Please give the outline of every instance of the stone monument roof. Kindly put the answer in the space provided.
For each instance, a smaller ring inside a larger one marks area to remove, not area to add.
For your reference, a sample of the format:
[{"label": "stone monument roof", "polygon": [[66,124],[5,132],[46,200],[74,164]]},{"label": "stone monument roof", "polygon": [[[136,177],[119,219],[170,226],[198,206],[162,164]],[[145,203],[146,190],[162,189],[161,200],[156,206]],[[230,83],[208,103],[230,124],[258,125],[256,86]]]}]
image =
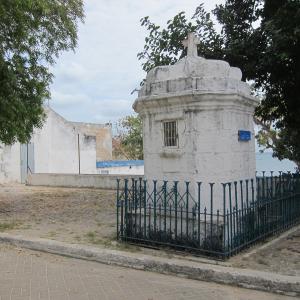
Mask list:
[{"label": "stone monument roof", "polygon": [[146,81],[139,93],[139,97],[156,96],[167,94],[173,94],[191,91],[196,92],[236,93],[247,96],[250,96],[250,89],[249,85],[241,80],[242,74],[240,68],[232,67],[227,62],[220,60],[206,59],[197,55],[197,45],[199,41],[193,33],[190,33],[187,40],[182,43],[188,48],[187,52],[187,56],[181,59],[173,65],[155,67],[147,73]]}]

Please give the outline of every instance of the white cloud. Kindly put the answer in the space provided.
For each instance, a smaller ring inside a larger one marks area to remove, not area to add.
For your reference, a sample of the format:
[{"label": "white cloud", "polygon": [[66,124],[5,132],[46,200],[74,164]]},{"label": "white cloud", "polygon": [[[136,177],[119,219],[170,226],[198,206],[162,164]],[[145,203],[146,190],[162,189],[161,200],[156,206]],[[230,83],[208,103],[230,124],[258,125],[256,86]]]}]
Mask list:
[{"label": "white cloud", "polygon": [[[91,102],[91,100],[87,95],[83,94],[71,94],[56,92],[55,90],[51,92],[52,99],[55,99],[55,106],[58,108],[70,108],[75,106],[76,105],[80,105],[83,103],[85,103],[85,105],[89,105]],[[50,103],[50,107],[52,103],[53,102]]]},{"label": "white cloud", "polygon": [[116,100],[104,100],[96,102],[95,105],[94,114],[92,115],[92,119],[96,122],[108,122],[116,122],[120,117],[128,115],[133,114],[132,104],[132,100],[126,100],[122,99]]},{"label": "white cloud", "polygon": [[[187,15],[191,17],[200,0],[142,0],[85,0],[85,11],[86,15],[85,24],[80,25],[78,45],[75,53],[71,52],[65,53],[60,57],[57,63],[52,69],[55,76],[53,85],[51,87],[52,97],[51,106],[67,118],[75,121],[98,122],[114,121],[132,112],[132,104],[136,95],[131,96],[130,92],[137,87],[145,75],[141,69],[141,63],[136,56],[138,52],[142,50],[146,33],[145,29],[140,26],[140,19],[148,15],[152,21],[164,26],[167,20],[171,18],[180,11],[186,11]],[[215,4],[225,2],[214,0],[205,0],[205,7],[209,10],[214,8]]]}]

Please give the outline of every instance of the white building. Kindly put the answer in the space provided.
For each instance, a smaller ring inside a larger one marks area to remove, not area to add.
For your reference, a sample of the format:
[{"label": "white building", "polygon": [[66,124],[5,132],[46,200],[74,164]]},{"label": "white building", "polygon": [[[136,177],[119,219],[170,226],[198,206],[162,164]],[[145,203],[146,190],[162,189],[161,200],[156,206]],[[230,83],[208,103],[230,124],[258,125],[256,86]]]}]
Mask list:
[{"label": "white building", "polygon": [[232,67],[225,61],[205,59],[197,55],[197,42],[194,35],[190,34],[186,42],[188,47],[188,55],[180,60],[174,65],[157,67],[151,70],[147,75],[146,81],[133,106],[135,111],[139,113],[143,120],[145,175],[146,179],[189,181],[193,183],[200,181],[205,187],[211,182],[216,183],[216,187],[221,190],[217,193],[220,198],[222,194],[221,183],[230,182],[235,180],[255,178],[255,149],[253,116],[255,108],[259,101],[250,95],[250,88],[246,83],[241,81],[242,75],[240,69]]},{"label": "white building", "polygon": [[66,120],[50,108],[46,107],[46,111],[47,117],[42,129],[36,129],[30,143],[25,145],[17,143],[11,146],[0,145],[0,183],[7,182],[25,182],[28,173],[54,173],[77,174],[97,174],[96,162],[103,160],[112,160],[112,138],[111,127],[108,123],[107,125],[71,122]]},{"label": "white building", "polygon": [[97,161],[97,172],[98,174],[117,175],[140,175],[142,178],[144,175],[144,161],[142,160],[115,160],[111,161]]}]

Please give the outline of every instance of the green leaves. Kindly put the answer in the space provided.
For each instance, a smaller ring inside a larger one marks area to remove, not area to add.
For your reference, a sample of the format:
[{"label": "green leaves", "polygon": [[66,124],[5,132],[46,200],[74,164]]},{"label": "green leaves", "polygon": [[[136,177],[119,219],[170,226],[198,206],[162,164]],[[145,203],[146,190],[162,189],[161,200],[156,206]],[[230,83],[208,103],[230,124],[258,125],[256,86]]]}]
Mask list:
[{"label": "green leaves", "polygon": [[143,51],[138,54],[138,58],[142,61],[142,69],[147,72],[154,67],[160,65],[173,64],[186,54],[181,43],[186,37],[188,32],[195,32],[202,42],[198,46],[198,54],[206,58],[223,59],[229,62],[231,66],[239,67],[243,74],[243,80],[253,82],[255,90],[263,92],[264,96],[256,112],[256,117],[260,120],[260,124],[265,124],[269,126],[262,126],[259,139],[259,143],[265,147],[273,149],[275,155],[281,159],[285,157],[299,162],[300,150],[300,98],[299,94],[300,88],[300,1],[290,0],[275,1],[269,0],[226,0],[224,4],[217,6],[212,12],[221,26],[221,33],[217,33],[210,14],[206,12],[202,4],[197,7],[194,15],[189,22],[186,18],[185,13],[181,12],[167,22],[167,27],[162,29],[149,21],[149,16],[142,24],[148,31]]},{"label": "green leaves", "polygon": [[[257,116],[261,118],[264,122],[272,122],[273,125],[277,132],[278,139],[274,140],[272,148],[275,155],[281,159],[286,158],[291,159],[297,162],[299,167],[300,155],[300,98],[298,92],[300,88],[300,36],[296,34],[300,27],[300,1],[282,1],[278,2],[266,0],[264,8],[261,13],[262,17],[261,25],[259,29],[262,37],[261,42],[262,48],[262,52],[257,54],[260,64],[255,68],[256,84],[262,86],[265,94],[265,97],[257,111]],[[266,143],[264,146],[269,147]]]},{"label": "green leaves", "polygon": [[120,120],[119,123],[121,130],[118,136],[118,140],[120,141],[121,153],[126,156],[127,159],[143,159],[143,144],[142,123],[142,119],[138,116],[133,115],[131,116],[127,116]]},{"label": "green leaves", "polygon": [[187,36],[188,32],[196,32],[200,38],[202,42],[199,48],[199,54],[208,57],[215,57],[220,58],[220,52],[221,42],[220,37],[215,30],[209,14],[204,10],[202,3],[197,9],[191,21],[188,21],[184,12],[180,12],[172,19],[167,21],[167,27],[163,29],[151,22],[148,17],[141,19],[141,25],[147,29],[148,35],[145,39],[145,45],[143,50],[137,54],[138,59],[143,61],[142,66],[143,70],[147,72],[151,70],[154,66],[173,64],[186,54],[182,42]]},{"label": "green leaves", "polygon": [[24,143],[29,140],[35,127],[41,127],[44,117],[43,102],[50,97],[49,88],[53,75],[48,70],[49,65],[54,64],[56,59],[62,51],[76,49],[78,22],[83,21],[83,5],[82,0],[58,0],[54,1],[40,0],[18,0],[10,1],[0,0],[0,141],[10,145],[16,141]]}]

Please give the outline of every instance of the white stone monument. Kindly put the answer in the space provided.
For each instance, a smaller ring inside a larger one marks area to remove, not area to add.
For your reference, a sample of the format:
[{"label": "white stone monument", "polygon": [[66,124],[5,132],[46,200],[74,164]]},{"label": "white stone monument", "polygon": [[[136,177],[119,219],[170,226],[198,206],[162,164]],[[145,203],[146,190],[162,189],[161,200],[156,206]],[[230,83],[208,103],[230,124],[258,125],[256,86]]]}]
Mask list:
[{"label": "white stone monument", "polygon": [[255,178],[255,149],[253,115],[255,107],[260,103],[250,95],[250,86],[241,80],[242,76],[240,69],[230,66],[226,61],[205,59],[197,55],[197,45],[199,41],[191,32],[183,43],[187,48],[187,56],[181,59],[174,65],[156,67],[147,74],[146,81],[133,105],[134,110],[139,113],[143,120],[144,149],[145,179],[189,181],[192,183],[201,181],[203,186],[213,181],[217,190],[214,196],[221,197],[222,183]]}]

